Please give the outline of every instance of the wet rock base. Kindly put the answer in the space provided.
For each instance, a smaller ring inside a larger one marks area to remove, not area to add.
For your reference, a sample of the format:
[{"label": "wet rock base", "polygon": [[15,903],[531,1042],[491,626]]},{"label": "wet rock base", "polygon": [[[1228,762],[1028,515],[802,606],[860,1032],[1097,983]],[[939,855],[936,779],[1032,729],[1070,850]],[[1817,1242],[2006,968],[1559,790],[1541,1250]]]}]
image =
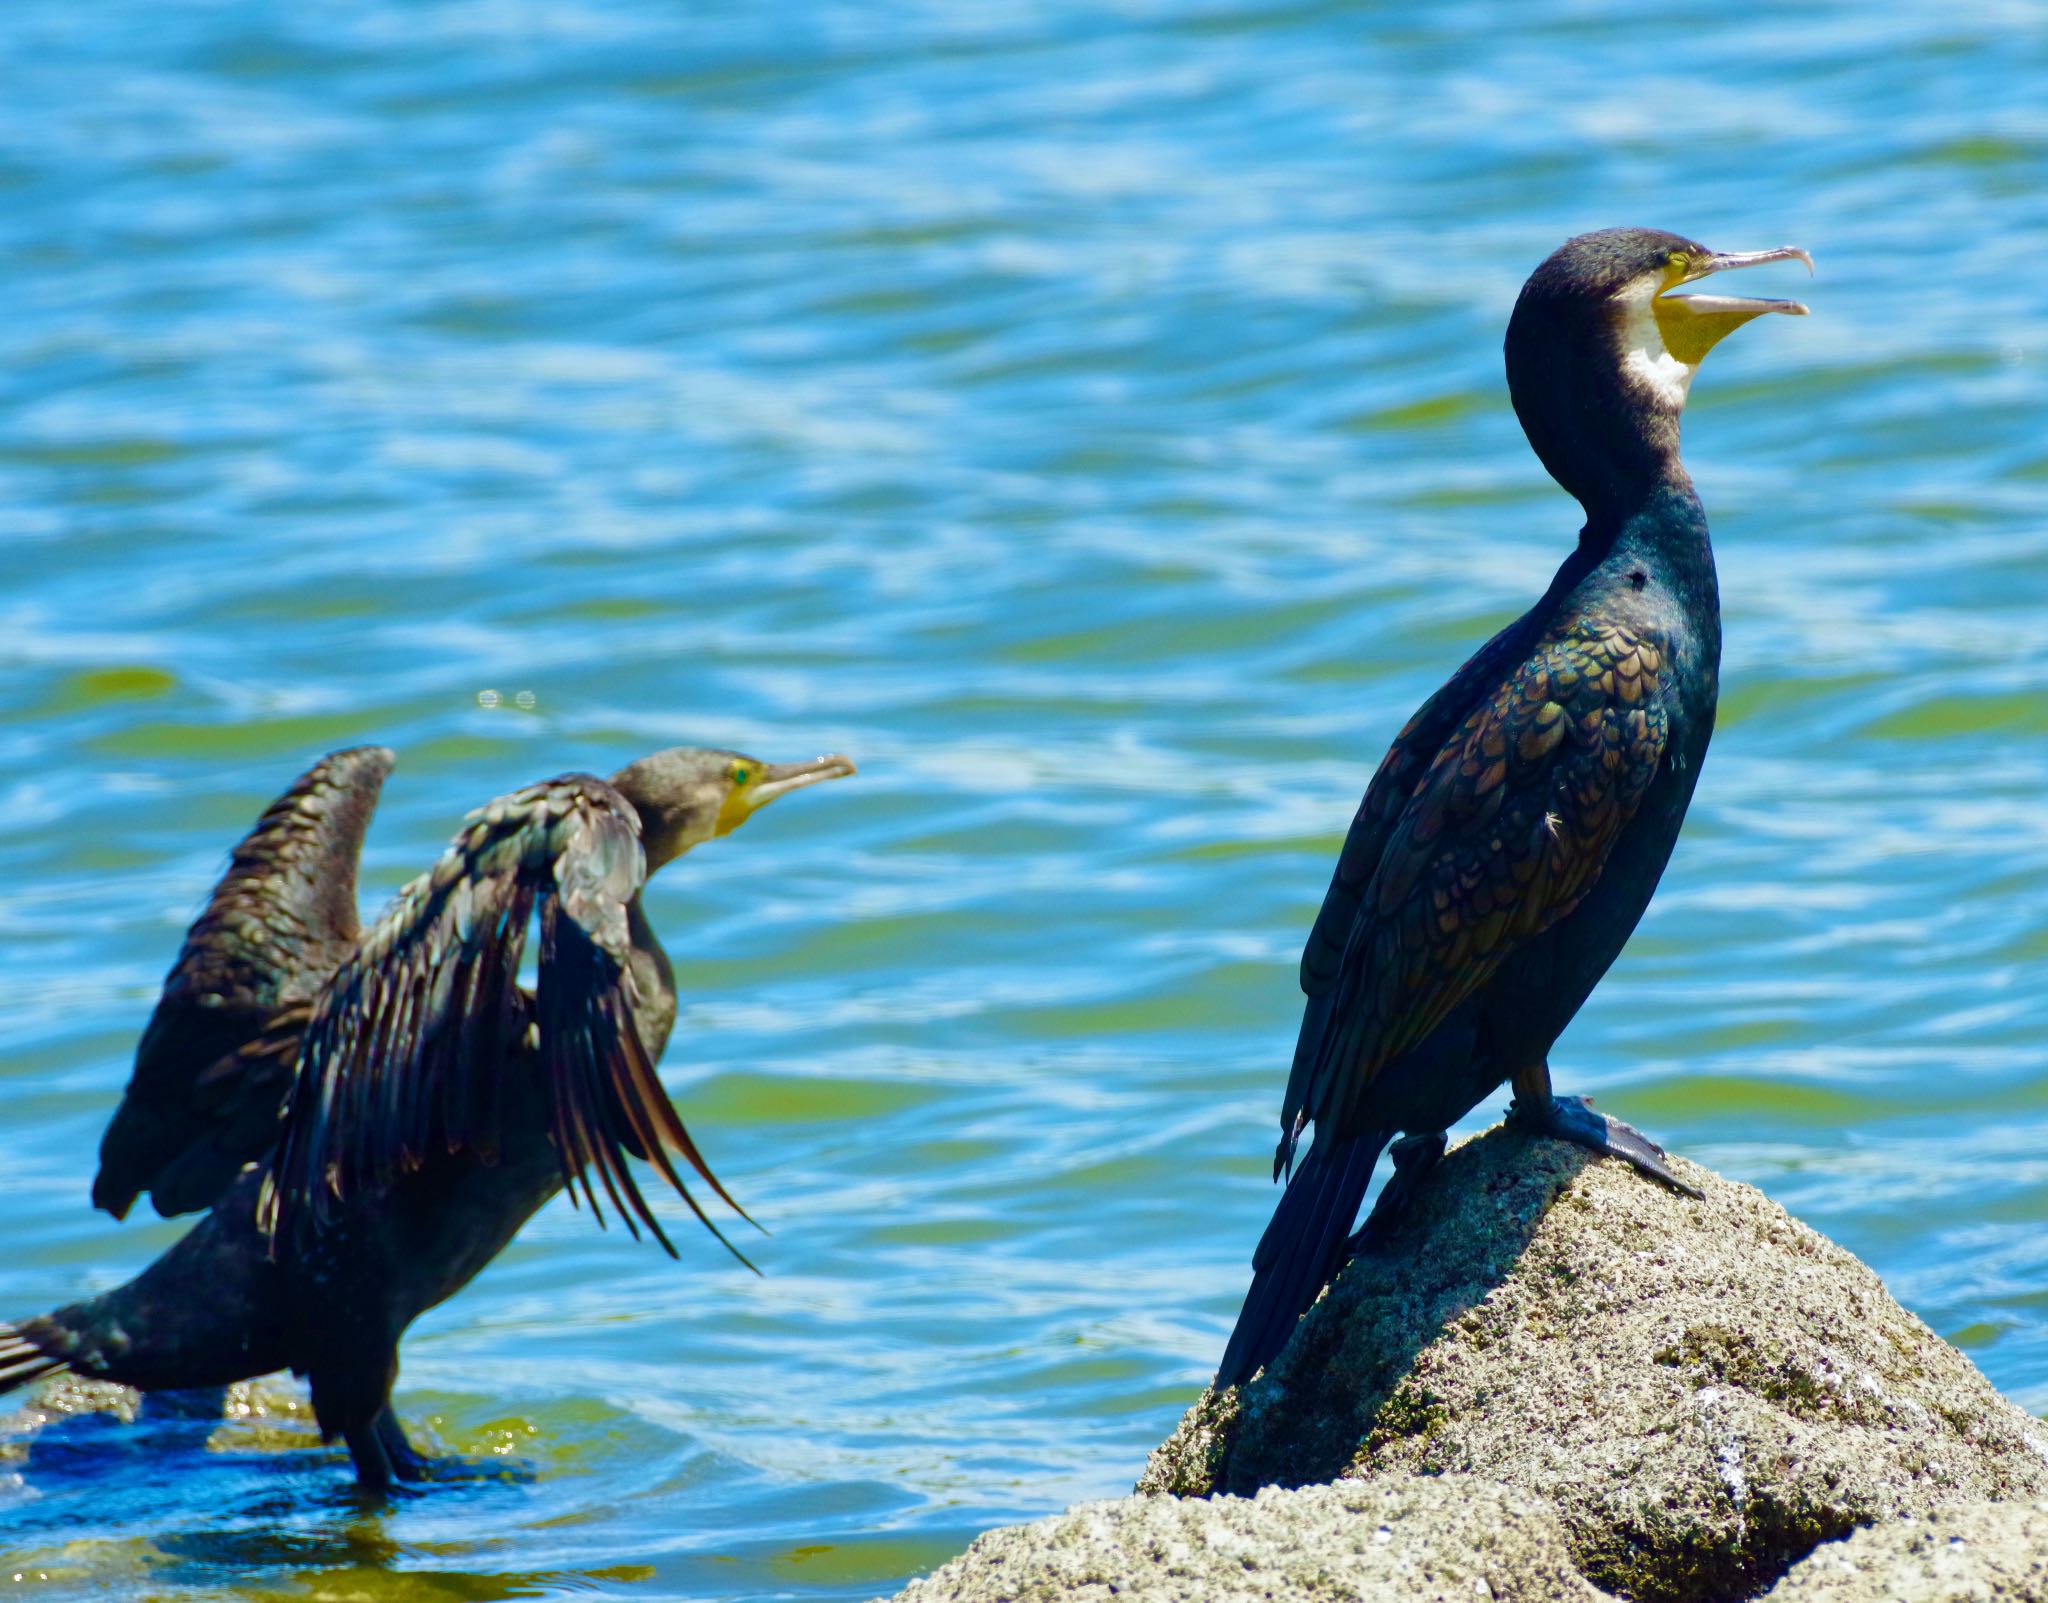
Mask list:
[{"label": "wet rock base", "polygon": [[1967,1598],[2048,1599],[2048,1430],[1996,1392],[1970,1361],[1897,1304],[1867,1267],[1750,1188],[1678,1160],[1701,1199],[1674,1194],[1616,1161],[1503,1126],[1463,1144],[1445,1159],[1394,1236],[1354,1260],[1305,1318],[1275,1364],[1242,1389],[1206,1393],[1150,1460],[1135,1497],[983,1537],[960,1559],[901,1595],[918,1603],[948,1598],[1587,1598],[1606,1594],[1650,1603]]}]

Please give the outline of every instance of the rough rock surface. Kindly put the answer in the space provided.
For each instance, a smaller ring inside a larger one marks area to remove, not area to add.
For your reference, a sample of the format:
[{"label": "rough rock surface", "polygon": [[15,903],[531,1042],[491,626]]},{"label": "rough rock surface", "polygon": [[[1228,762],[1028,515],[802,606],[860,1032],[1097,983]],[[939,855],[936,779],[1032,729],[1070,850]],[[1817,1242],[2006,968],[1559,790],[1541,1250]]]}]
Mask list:
[{"label": "rough rock surface", "polygon": [[1839,1542],[1824,1545],[1800,1563],[1766,1597],[1765,1603],[1996,1603],[2048,1603],[2048,1502],[1963,1505],[1871,1528]]},{"label": "rough rock surface", "polygon": [[1150,1464],[1138,1490],[1198,1494],[1390,1474],[1473,1473],[1547,1500],[1558,1510],[1582,1572],[1599,1585],[1649,1603],[1696,1603],[1754,1595],[1817,1545],[1864,1524],[1948,1503],[2004,1500],[2048,1493],[2048,1429],[1998,1394],[1968,1360],[1899,1306],[1867,1267],[1749,1188],[1678,1160],[1703,1201],[1676,1195],[1615,1160],[1499,1127],[1451,1152],[1390,1240],[1357,1258],[1304,1319],[1284,1354],[1240,1393],[1206,1394]]},{"label": "rough rock surface", "polygon": [[1053,1519],[988,1532],[956,1560],[897,1594],[896,1603],[1159,1603],[1181,1599],[1212,1603],[1267,1603],[1277,1598],[1375,1603],[1602,1603],[1604,1596],[1578,1575],[1555,1516],[1541,1505],[1470,1477],[1399,1477],[1290,1491],[1270,1488],[1253,1499],[1144,1497],[1081,1505]]}]

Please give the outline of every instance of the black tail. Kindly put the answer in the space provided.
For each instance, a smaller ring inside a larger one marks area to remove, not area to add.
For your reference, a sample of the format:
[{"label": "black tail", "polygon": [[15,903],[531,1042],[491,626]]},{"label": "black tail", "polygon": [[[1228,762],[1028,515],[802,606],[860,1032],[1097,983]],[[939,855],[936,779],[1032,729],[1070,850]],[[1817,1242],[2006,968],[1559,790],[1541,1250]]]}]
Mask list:
[{"label": "black tail", "polygon": [[0,1324],[0,1394],[69,1368],[69,1359],[48,1350],[19,1326]]},{"label": "black tail", "polygon": [[1319,1137],[1291,1180],[1253,1256],[1254,1278],[1216,1376],[1217,1386],[1242,1385],[1283,1350],[1297,1321],[1343,1264],[1344,1249],[1378,1158],[1390,1135],[1370,1131],[1335,1146]]}]

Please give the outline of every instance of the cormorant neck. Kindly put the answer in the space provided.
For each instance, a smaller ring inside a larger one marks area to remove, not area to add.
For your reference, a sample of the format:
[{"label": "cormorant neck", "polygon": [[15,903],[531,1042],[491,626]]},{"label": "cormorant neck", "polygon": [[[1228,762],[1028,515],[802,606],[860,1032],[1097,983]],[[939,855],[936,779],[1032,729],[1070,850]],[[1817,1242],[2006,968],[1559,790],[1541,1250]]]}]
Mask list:
[{"label": "cormorant neck", "polygon": [[1591,531],[1618,531],[1642,508],[1671,486],[1691,487],[1679,457],[1679,422],[1693,369],[1668,357],[1646,354],[1646,341],[1637,338],[1632,308],[1605,305],[1591,309],[1535,300],[1527,289],[1511,320],[1504,348],[1510,396],[1531,446],[1554,479],[1583,505]]},{"label": "cormorant neck", "polygon": [[678,1008],[672,966],[644,910],[641,898],[636,895],[628,906],[630,946],[629,967],[639,997],[635,1011],[636,1028],[650,1063],[659,1063],[674,1025]]},{"label": "cormorant neck", "polygon": [[1603,566],[1616,575],[1653,583],[1676,601],[1692,625],[1709,660],[1719,660],[1719,599],[1713,552],[1704,510],[1689,479],[1681,473],[1653,490],[1619,526],[1596,533],[1590,523],[1574,556],[1586,571]]},{"label": "cormorant neck", "polygon": [[1564,560],[1531,615],[1547,617],[1595,574],[1605,571],[1607,586],[1624,582],[1636,589],[1654,580],[1660,591],[1676,599],[1687,615],[1711,635],[1713,654],[1718,657],[1718,583],[1704,510],[1689,480],[1681,476],[1652,490],[1630,514],[1616,522],[1590,521],[1581,531],[1578,545]]},{"label": "cormorant neck", "polygon": [[1635,542],[1660,529],[1691,531],[1695,526],[1704,538],[1704,516],[1694,485],[1674,452],[1665,465],[1667,471],[1646,480],[1607,480],[1591,495],[1574,492],[1587,516],[1579,536],[1581,547],[1598,558],[1625,538]]}]

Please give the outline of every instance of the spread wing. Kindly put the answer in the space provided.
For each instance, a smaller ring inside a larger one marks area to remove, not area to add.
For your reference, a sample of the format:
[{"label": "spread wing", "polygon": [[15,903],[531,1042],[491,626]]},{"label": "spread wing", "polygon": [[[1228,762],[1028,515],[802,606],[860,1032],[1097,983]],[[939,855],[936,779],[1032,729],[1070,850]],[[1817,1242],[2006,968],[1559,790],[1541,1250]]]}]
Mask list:
[{"label": "spread wing", "polygon": [[102,1141],[93,1202],[120,1219],[145,1189],[165,1216],[210,1206],[244,1165],[261,1157],[275,1143],[311,1001],[352,948],[357,935],[356,870],[364,833],[394,759],[385,747],[363,747],[332,753],[297,779],[235,848],[227,870],[189,931],[137,1050],[133,1077]]},{"label": "spread wing", "polygon": [[1542,642],[1420,760],[1429,709],[1396,742],[1367,795],[1302,964],[1309,999],[1283,1114],[1282,1162],[1304,1123],[1346,1122],[1383,1065],[1418,1045],[1520,945],[1570,914],[1596,882],[1622,828],[1633,815],[1665,754],[1667,651],[1650,632],[1596,620]]},{"label": "spread wing", "polygon": [[[497,1157],[500,1094],[510,1058],[532,1051],[548,1084],[552,1134],[567,1185],[580,1184],[601,1221],[591,1170],[635,1236],[643,1224],[673,1257],[676,1253],[631,1174],[627,1154],[647,1159],[717,1236],[668,1156],[680,1154],[724,1201],[740,1211],[708,1169],[663,1091],[635,1024],[637,992],[630,965],[629,912],[646,878],[639,819],[629,803],[601,779],[573,774],[516,792],[475,813],[432,870],[409,884],[324,989],[305,1033],[298,1089],[264,1189],[263,1222],[274,1233],[324,1223],[337,1200],[386,1187],[439,1152]],[[538,996],[529,999],[517,984],[528,928],[539,912]]]}]

